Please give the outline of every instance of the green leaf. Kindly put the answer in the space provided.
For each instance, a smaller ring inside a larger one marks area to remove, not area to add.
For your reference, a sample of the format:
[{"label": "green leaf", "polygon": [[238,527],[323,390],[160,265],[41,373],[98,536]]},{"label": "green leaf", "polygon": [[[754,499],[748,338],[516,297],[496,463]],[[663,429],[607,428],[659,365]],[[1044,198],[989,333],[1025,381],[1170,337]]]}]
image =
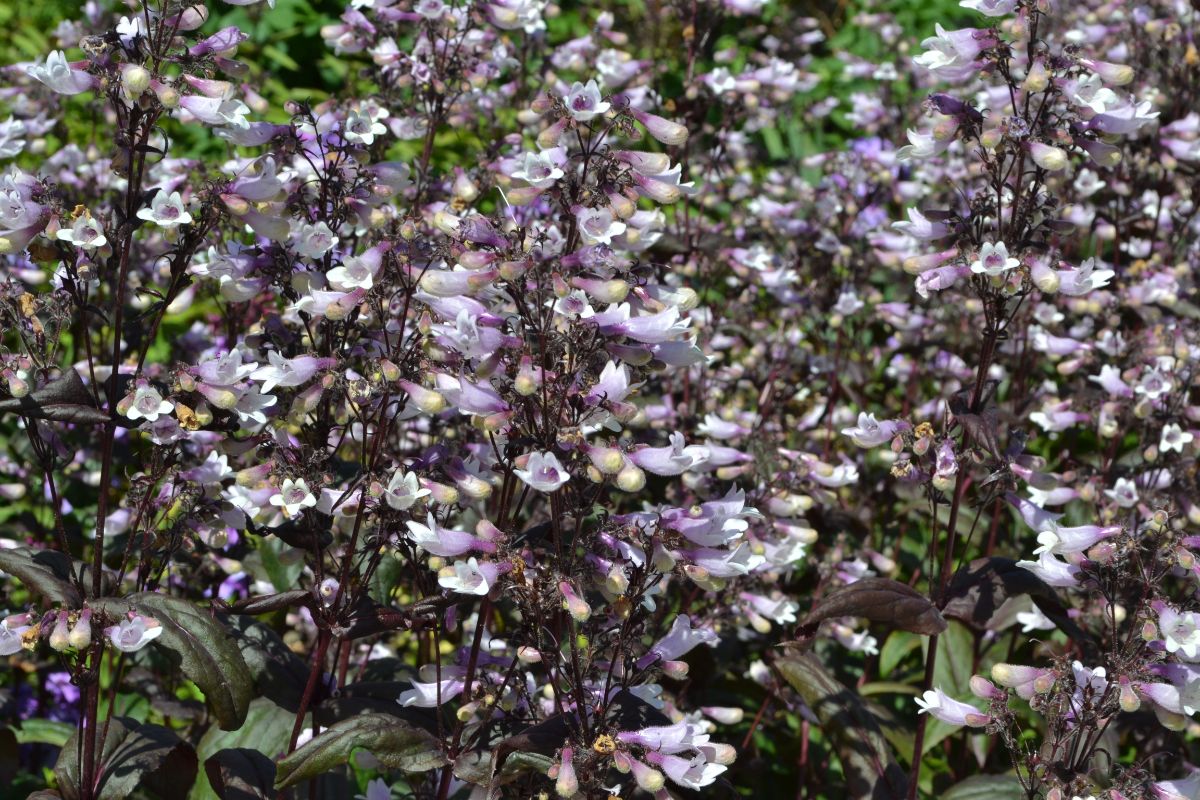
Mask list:
[{"label": "green leaf", "polygon": [[23,744],[47,744],[61,748],[72,737],[76,727],[67,723],[41,719],[33,718],[22,721],[14,730],[18,743]]},{"label": "green leaf", "polygon": [[909,684],[886,681],[876,681],[867,683],[860,686],[858,690],[860,695],[864,697],[880,694],[901,694],[915,696],[920,694],[919,689]]},{"label": "green leaf", "polygon": [[916,635],[905,631],[895,631],[887,637],[880,652],[879,671],[880,675],[891,675],[899,664],[912,652],[920,647],[922,643],[922,639]]},{"label": "green leaf", "polygon": [[296,71],[300,71],[300,65],[281,48],[271,45],[265,45],[262,51],[264,56],[271,61],[287,70]]},{"label": "green leaf", "polygon": [[71,583],[72,559],[66,554],[53,550],[37,550],[20,547],[0,551],[0,569],[18,578],[29,591],[42,597],[52,604],[76,608],[82,604],[82,599],[76,587]]},{"label": "green leaf", "polygon": [[775,664],[790,685],[797,691],[819,719],[822,730],[836,748],[847,782],[845,797],[881,800],[905,798],[907,785],[906,776],[894,759],[889,745],[876,720],[857,694],[833,678],[810,653],[781,659]]},{"label": "green leaf", "polygon": [[270,582],[278,592],[285,592],[295,587],[297,579],[304,568],[303,558],[297,558],[298,552],[295,548],[289,546],[275,536],[260,538],[253,553],[243,560],[244,568],[256,578]]},{"label": "green leaf", "polygon": [[222,729],[233,730],[241,726],[254,693],[254,681],[236,642],[227,629],[203,609],[186,600],[155,593],[138,593],[125,598],[102,598],[92,602],[92,607],[114,618],[122,617],[128,609],[152,617],[162,625],[163,633],[154,641],[154,645],[171,653],[185,676],[198,686]]},{"label": "green leaf", "polygon": [[[168,797],[183,797],[195,780],[198,767],[196,754],[191,745],[183,741],[173,731],[160,725],[140,724],[130,718],[114,717],[108,722],[107,735],[99,746],[103,771],[100,778],[99,800],[117,800],[130,797],[140,788],[153,796]],[[74,734],[63,747],[54,770],[60,792],[65,800],[74,800],[80,796],[80,773]]]},{"label": "green leaf", "polygon": [[366,749],[387,767],[408,772],[424,772],[444,765],[447,761],[442,754],[439,740],[429,733],[389,714],[367,713],[338,722],[280,761],[277,767],[276,788],[283,789],[316,777],[346,763],[357,748]]},{"label": "green leaf", "polygon": [[[954,620],[945,633],[938,638],[938,649],[933,682],[934,687],[942,689],[949,697],[966,702],[971,702],[973,697],[969,688],[974,666],[974,636],[970,629]],[[961,728],[935,719],[930,719],[927,725],[923,748],[923,754],[931,751],[933,747]]]},{"label": "green leaf", "polygon": [[941,795],[941,800],[1021,800],[1025,797],[1020,781],[1014,775],[974,775],[955,785]]},{"label": "green leaf", "polygon": [[[295,711],[280,706],[265,697],[258,697],[251,702],[243,726],[235,731],[224,731],[212,726],[202,738],[197,748],[200,759],[204,761],[206,768],[199,776],[196,787],[192,794],[192,800],[217,800],[221,797],[211,787],[208,763],[212,757],[225,750],[244,748],[262,753],[270,759],[281,756],[287,749],[296,715]],[[305,725],[310,724],[311,716],[306,716]]]}]

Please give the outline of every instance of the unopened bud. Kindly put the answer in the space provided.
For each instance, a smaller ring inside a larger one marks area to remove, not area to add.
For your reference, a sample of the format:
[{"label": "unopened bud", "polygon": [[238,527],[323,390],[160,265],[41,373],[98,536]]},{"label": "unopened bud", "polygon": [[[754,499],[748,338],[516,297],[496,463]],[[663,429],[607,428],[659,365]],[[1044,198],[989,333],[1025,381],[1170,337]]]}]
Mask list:
[{"label": "unopened bud", "polygon": [[635,465],[631,464],[627,464],[617,475],[616,480],[617,487],[623,491],[631,493],[640,491],[645,485],[646,481],[645,472]]},{"label": "unopened bud", "polygon": [[136,99],[149,88],[151,81],[151,75],[146,69],[137,65],[127,65],[122,71],[122,87],[129,98]]},{"label": "unopened bud", "polygon": [[91,631],[91,624],[92,610],[89,608],[85,608],[81,612],[75,625],[71,630],[68,637],[68,642],[71,647],[81,651],[85,649],[90,645],[92,636]]}]

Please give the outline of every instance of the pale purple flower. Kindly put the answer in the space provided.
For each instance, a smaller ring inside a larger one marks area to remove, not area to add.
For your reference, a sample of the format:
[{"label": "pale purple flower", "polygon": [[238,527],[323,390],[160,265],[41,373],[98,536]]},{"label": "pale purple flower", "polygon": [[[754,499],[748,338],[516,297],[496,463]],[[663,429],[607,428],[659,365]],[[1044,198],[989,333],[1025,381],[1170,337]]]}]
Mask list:
[{"label": "pale purple flower", "polygon": [[593,79],[588,81],[586,85],[578,81],[573,84],[565,98],[565,103],[570,114],[576,121],[585,122],[605,113],[610,109],[611,104],[602,100],[600,89],[596,81]]},{"label": "pale purple flower", "polygon": [[420,486],[416,474],[398,468],[391,477],[383,495],[387,505],[396,510],[406,510],[414,505],[419,498],[430,495],[430,490]]},{"label": "pale purple flower", "polygon": [[181,194],[177,191],[168,192],[164,189],[160,189],[153,199],[149,208],[143,208],[138,211],[136,216],[140,219],[152,222],[161,227],[168,229],[172,229],[185,224],[190,224],[193,220],[182,199]]},{"label": "pale purple flower", "polygon": [[75,246],[91,250],[104,246],[107,242],[101,225],[93,219],[90,213],[83,213],[74,219],[70,228],[59,228],[56,234],[57,240],[66,241]]},{"label": "pale purple flower", "polygon": [[981,246],[978,257],[971,265],[971,271],[977,274],[984,274],[995,277],[1000,276],[1020,266],[1020,259],[1010,257],[1004,241],[996,243],[985,243]]},{"label": "pale purple flower", "polygon": [[871,448],[890,442],[903,425],[899,421],[887,420],[881,422],[877,421],[874,415],[866,412],[860,412],[857,421],[857,426],[840,430],[842,434],[850,437],[855,445],[862,448]]},{"label": "pale purple flower", "polygon": [[156,388],[148,383],[143,382],[136,387],[131,395],[126,397],[121,404],[125,416],[132,420],[143,419],[151,423],[155,422],[161,415],[170,414],[174,409],[174,404],[170,401],[163,398]]},{"label": "pale purple flower", "polygon": [[925,692],[921,698],[913,698],[921,710],[917,713],[927,713],[939,720],[948,724],[958,726],[982,727],[987,725],[991,719],[990,715],[982,712],[972,705],[950,698],[939,687]]},{"label": "pale purple flower", "polygon": [[287,518],[294,518],[302,514],[304,509],[314,507],[317,503],[317,499],[311,491],[304,479],[292,479],[288,478],[283,481],[278,491],[269,498],[270,505],[279,507]]},{"label": "pale purple flower", "polygon": [[513,469],[514,474],[530,487],[538,491],[549,493],[555,492],[569,481],[570,476],[556,456],[550,452],[535,452],[529,455],[525,469]]},{"label": "pale purple flower", "polygon": [[1067,554],[1084,552],[1095,544],[1120,533],[1122,529],[1118,526],[1103,527],[1092,525],[1087,525],[1072,527],[1062,527],[1052,524],[1049,528],[1038,534],[1039,547],[1034,551],[1035,556],[1042,553]]},{"label": "pale purple flower", "polygon": [[[428,513],[425,525],[412,519],[406,522],[409,533],[407,537],[416,547],[433,555],[444,557],[458,556],[475,548],[478,543],[477,538],[466,532],[444,528],[437,523],[432,513]],[[424,490],[427,495],[429,490]]]},{"label": "pale purple flower", "polygon": [[1191,662],[1200,661],[1200,614],[1193,612],[1181,612],[1163,603],[1158,610],[1158,627],[1168,652],[1175,654],[1181,659]]},{"label": "pale purple flower", "polygon": [[960,0],[959,6],[973,10],[989,17],[995,17],[1006,16],[1014,11],[1017,5],[1017,0]]},{"label": "pale purple flower", "polygon": [[709,448],[694,445],[686,446],[683,434],[679,432],[671,433],[669,447],[647,447],[635,450],[628,454],[629,460],[643,469],[657,475],[669,476],[681,474],[706,462],[709,457]]},{"label": "pale purple flower", "polygon": [[289,387],[299,386],[309,381],[320,369],[333,366],[333,359],[323,359],[312,356],[300,356],[289,359],[283,358],[278,351],[273,350],[268,353],[268,365],[259,367],[249,375],[250,379],[262,382],[262,393],[270,393],[276,386]]},{"label": "pale purple flower", "polygon": [[128,618],[115,625],[106,628],[104,632],[114,647],[122,652],[129,653],[139,650],[160,636],[163,630],[159,622],[153,618],[129,612]]},{"label": "pale purple flower", "polygon": [[440,571],[439,576],[439,585],[454,592],[475,595],[486,595],[498,578],[499,572],[497,565],[487,562],[479,563],[476,558],[472,557],[466,561],[458,561]]},{"label": "pale purple flower", "polygon": [[1123,508],[1131,508],[1137,504],[1139,497],[1136,485],[1133,480],[1126,478],[1117,478],[1115,483],[1112,489],[1105,490],[1104,494],[1119,506]]},{"label": "pale purple flower", "polygon": [[891,224],[894,229],[920,240],[930,241],[944,238],[952,232],[951,227],[942,222],[935,222],[928,219],[917,208],[911,208],[907,210],[908,221],[899,221]]},{"label": "pale purple flower", "polygon": [[1077,575],[1080,571],[1078,567],[1058,559],[1049,552],[1044,551],[1039,554],[1038,561],[1034,562],[1023,560],[1017,562],[1017,566],[1027,570],[1033,573],[1049,586],[1065,588],[1070,588],[1078,586]]},{"label": "pale purple flower", "polygon": [[585,242],[589,244],[600,244],[611,245],[613,238],[622,234],[627,230],[627,224],[615,218],[611,210],[604,207],[598,208],[580,208],[576,214],[578,229]]},{"label": "pale purple flower", "polygon": [[1194,440],[1194,435],[1189,431],[1185,431],[1181,426],[1176,423],[1169,423],[1162,429],[1159,449],[1163,452],[1168,452],[1173,450],[1177,452],[1182,453],[1185,447]]},{"label": "pale purple flower", "polygon": [[339,240],[323,220],[314,224],[310,223],[301,223],[292,231],[292,238],[296,252],[302,256],[317,260],[322,257],[336,245]]},{"label": "pale purple flower", "polygon": [[657,660],[668,661],[676,660],[702,644],[715,645],[719,637],[712,629],[705,627],[693,627],[690,616],[682,614],[675,618],[668,633],[651,647],[649,653],[639,660],[638,664],[641,669]]},{"label": "pale purple flower", "polygon": [[31,627],[30,623],[32,618],[29,613],[14,615],[8,615],[0,624],[0,656],[10,656],[20,652],[23,646],[22,635]]},{"label": "pale purple flower", "polygon": [[67,60],[64,52],[60,50],[51,52],[45,63],[31,66],[26,69],[27,74],[60,94],[73,95],[81,93],[91,88],[95,82],[92,76],[81,70],[75,69]]},{"label": "pale purple flower", "polygon": [[442,667],[442,680],[420,681],[412,681],[412,688],[401,693],[398,699],[399,704],[404,707],[434,708],[459,696],[465,688],[465,681],[459,669]]}]

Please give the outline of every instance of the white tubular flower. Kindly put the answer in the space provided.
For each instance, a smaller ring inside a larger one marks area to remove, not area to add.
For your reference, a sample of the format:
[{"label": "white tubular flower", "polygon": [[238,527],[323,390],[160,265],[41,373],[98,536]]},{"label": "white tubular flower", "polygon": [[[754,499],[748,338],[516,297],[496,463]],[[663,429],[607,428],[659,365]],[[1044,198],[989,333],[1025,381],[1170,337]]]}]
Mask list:
[{"label": "white tubular flower", "polygon": [[571,87],[565,99],[567,107],[571,115],[576,121],[585,122],[605,113],[610,109],[611,103],[602,101],[600,89],[596,81],[593,79],[588,81],[586,85],[580,82],[575,82]]},{"label": "white tubular flower", "polygon": [[269,501],[272,506],[280,507],[286,517],[293,518],[302,514],[304,509],[317,505],[317,499],[310,490],[305,480],[301,479],[285,479],[278,492],[270,497]]},{"label": "white tubular flower", "polygon": [[186,224],[190,224],[193,220],[184,203],[178,191],[170,192],[160,189],[151,202],[150,208],[142,208],[136,213],[139,219],[149,221],[163,228],[171,229]]},{"label": "white tubular flower", "polygon": [[406,510],[414,505],[419,498],[430,495],[430,490],[420,486],[417,476],[413,473],[397,470],[392,476],[384,493],[384,499],[389,506],[396,510]]},{"label": "white tubular flower", "polygon": [[1020,266],[1020,260],[1010,257],[1005,243],[1000,242],[996,243],[986,243],[981,246],[978,259],[971,266],[971,272],[978,274],[985,274],[991,276],[999,276]]},{"label": "white tubular flower", "polygon": [[165,400],[155,388],[147,383],[140,383],[131,395],[126,396],[118,406],[118,411],[132,420],[143,419],[153,424],[161,415],[170,414],[175,407],[169,400]]},{"label": "white tubular flower", "polygon": [[75,246],[91,250],[102,247],[108,243],[100,224],[93,219],[89,213],[85,212],[75,218],[70,228],[60,228],[55,235],[58,240],[65,241]]},{"label": "white tubular flower", "polygon": [[73,95],[81,93],[91,88],[93,84],[93,78],[85,72],[73,68],[67,60],[64,52],[60,50],[51,52],[44,64],[40,64],[28,67],[26,71],[29,76],[39,81],[58,93],[68,95]]},{"label": "white tubular flower", "polygon": [[555,455],[550,452],[535,452],[530,455],[525,469],[514,469],[514,474],[532,488],[542,492],[551,493],[558,490],[569,481],[570,476]]},{"label": "white tubular flower", "polygon": [[130,612],[128,618],[117,625],[106,628],[104,632],[114,647],[122,652],[131,653],[141,649],[162,634],[163,629],[158,621],[152,618]]},{"label": "white tubular flower", "polygon": [[960,726],[981,727],[986,726],[991,719],[990,715],[983,713],[973,706],[953,699],[947,696],[941,689],[936,688],[925,692],[921,698],[913,698],[921,710],[917,713],[928,713],[935,718],[952,725]]}]

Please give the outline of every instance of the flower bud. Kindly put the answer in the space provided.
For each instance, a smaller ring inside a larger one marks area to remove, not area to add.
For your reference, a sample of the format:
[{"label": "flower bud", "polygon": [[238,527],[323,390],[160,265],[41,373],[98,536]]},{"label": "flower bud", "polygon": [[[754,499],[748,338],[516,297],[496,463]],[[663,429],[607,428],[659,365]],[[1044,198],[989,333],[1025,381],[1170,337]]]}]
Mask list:
[{"label": "flower bud", "polygon": [[1049,83],[1049,74],[1042,60],[1037,60],[1030,68],[1021,87],[1027,92],[1034,93],[1045,91]]},{"label": "flower bud", "polygon": [[10,395],[15,398],[22,398],[29,394],[30,386],[28,382],[19,376],[17,372],[10,369],[3,370],[3,376],[6,380],[7,385]]},{"label": "flower bud", "polygon": [[151,81],[151,87],[154,91],[160,103],[167,109],[175,109],[179,104],[179,95],[177,90],[173,86],[156,81]]},{"label": "flower bud", "polygon": [[623,452],[619,448],[597,447],[588,448],[588,455],[593,465],[602,473],[610,475],[619,473],[626,462]]},{"label": "flower bud", "polygon": [[68,637],[68,644],[77,650],[84,650],[90,645],[92,636],[91,625],[92,609],[88,608],[83,608],[75,625],[71,630]]},{"label": "flower bud", "polygon": [[640,491],[645,486],[646,480],[645,473],[638,466],[631,464],[627,464],[617,473],[616,482],[617,487],[623,491],[631,493]]},{"label": "flower bud", "polygon": [[69,616],[67,610],[59,610],[57,617],[56,624],[49,637],[49,646],[54,650],[60,652],[67,650],[69,646],[69,631],[68,622]]},{"label": "flower bud", "polygon": [[397,380],[401,377],[401,372],[399,367],[391,361],[385,358],[380,360],[380,371],[385,380],[392,382]]},{"label": "flower bud", "polygon": [[562,752],[555,785],[555,791],[560,797],[569,798],[576,796],[579,792],[579,783],[572,763],[573,751],[571,747],[565,747]]},{"label": "flower bud", "polygon": [[1135,712],[1140,708],[1141,702],[1131,683],[1127,677],[1121,677],[1120,680],[1119,704],[1121,709],[1126,712]]},{"label": "flower bud", "polygon": [[123,88],[127,96],[133,99],[137,98],[150,87],[151,74],[141,66],[129,64],[123,68],[121,78]]},{"label": "flower bud", "polygon": [[1039,259],[1034,261],[1031,265],[1030,269],[1032,281],[1038,289],[1044,293],[1051,294],[1055,293],[1060,289],[1061,281],[1056,271],[1043,261]]},{"label": "flower bud", "polygon": [[1106,83],[1112,86],[1121,86],[1130,83],[1134,78],[1134,71],[1131,66],[1087,59],[1081,59],[1080,63],[1097,75]]},{"label": "flower bud", "polygon": [[665,781],[663,773],[636,759],[629,757],[628,762],[638,787],[647,792],[654,793],[663,788]]},{"label": "flower bud", "polygon": [[429,499],[433,501],[445,505],[452,505],[458,502],[460,495],[458,490],[454,488],[438,482],[423,478],[419,480],[423,488],[430,491]]},{"label": "flower bud", "polygon": [[705,715],[721,724],[730,725],[735,725],[740,723],[744,717],[744,709],[732,707],[704,706],[700,709]]},{"label": "flower bud", "polygon": [[589,604],[577,595],[569,583],[563,581],[559,583],[559,588],[564,598],[563,606],[567,609],[573,619],[580,623],[585,622],[590,618],[592,610]]},{"label": "flower bud", "polygon": [[629,578],[619,564],[614,564],[609,570],[605,579],[605,587],[611,594],[619,596],[624,594],[627,590],[629,586]]},{"label": "flower bud", "polygon": [[1116,166],[1123,159],[1120,149],[1097,140],[1076,139],[1075,144],[1085,150],[1094,163],[1100,166],[1108,168]]},{"label": "flower bud", "polygon": [[447,404],[444,397],[435,390],[425,388],[407,380],[400,380],[399,385],[410,397],[418,409],[427,414],[437,414],[444,410]]},{"label": "flower bud", "polygon": [[996,148],[1003,138],[1003,132],[997,128],[990,128],[983,131],[980,135],[980,142],[983,147],[988,150],[992,150]]},{"label": "flower bud", "polygon": [[332,606],[338,595],[340,587],[339,583],[336,579],[328,578],[321,582],[317,588],[317,596],[324,607],[328,608]]},{"label": "flower bud", "polygon": [[684,680],[687,676],[689,670],[689,666],[685,661],[672,660],[661,662],[659,665],[665,676],[673,680]]},{"label": "flower bud", "polygon": [[569,119],[564,117],[550,125],[539,133],[536,140],[538,148],[545,150],[556,147],[563,134],[566,129]]},{"label": "flower bud", "polygon": [[686,127],[656,115],[630,108],[630,114],[636,118],[646,129],[651,136],[663,144],[674,146],[681,145],[687,141],[689,133]]},{"label": "flower bud", "polygon": [[997,699],[1002,697],[1006,694],[985,678],[979,675],[973,675],[970,679],[969,686],[972,693],[977,697],[984,699]]},{"label": "flower bud", "polygon": [[684,565],[684,574],[698,586],[705,590],[715,592],[723,590],[728,583],[724,579],[714,576],[705,568],[698,565]]},{"label": "flower bud", "polygon": [[1059,148],[1039,142],[1032,142],[1029,146],[1030,152],[1034,162],[1043,169],[1053,172],[1062,170],[1068,165],[1069,160],[1066,152]]}]

